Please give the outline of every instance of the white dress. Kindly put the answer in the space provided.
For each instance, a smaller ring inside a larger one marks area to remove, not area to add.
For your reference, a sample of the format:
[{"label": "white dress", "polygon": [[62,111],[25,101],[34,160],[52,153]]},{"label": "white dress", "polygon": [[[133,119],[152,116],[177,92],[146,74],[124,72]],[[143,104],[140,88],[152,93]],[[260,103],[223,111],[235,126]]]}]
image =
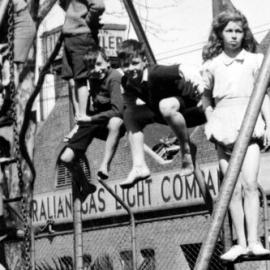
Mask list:
[{"label": "white dress", "polygon": [[[206,87],[206,94],[210,95],[214,98],[215,102],[214,110],[208,122],[205,126],[205,133],[208,139],[215,141],[226,146],[234,144],[238,136],[245,112],[251,96],[256,78],[263,59],[263,55],[251,53],[243,50],[234,58],[229,58],[224,52],[213,59],[206,62],[203,67],[203,77]],[[261,115],[260,113],[252,137],[255,138],[262,138],[264,134],[265,126]]]}]

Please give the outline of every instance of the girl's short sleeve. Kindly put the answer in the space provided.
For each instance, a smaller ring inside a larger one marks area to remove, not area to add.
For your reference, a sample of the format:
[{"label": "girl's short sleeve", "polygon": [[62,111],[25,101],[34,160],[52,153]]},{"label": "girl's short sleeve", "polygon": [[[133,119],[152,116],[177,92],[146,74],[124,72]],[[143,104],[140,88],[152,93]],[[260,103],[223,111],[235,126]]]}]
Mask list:
[{"label": "girl's short sleeve", "polygon": [[214,85],[214,80],[213,65],[213,61],[209,60],[204,63],[202,67],[202,76],[205,90],[203,91],[210,91],[212,92]]}]

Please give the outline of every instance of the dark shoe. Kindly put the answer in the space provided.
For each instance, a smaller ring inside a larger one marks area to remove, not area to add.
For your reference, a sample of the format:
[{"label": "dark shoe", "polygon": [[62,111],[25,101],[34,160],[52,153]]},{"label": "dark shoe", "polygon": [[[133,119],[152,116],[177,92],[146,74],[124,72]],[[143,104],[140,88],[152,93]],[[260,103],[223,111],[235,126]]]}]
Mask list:
[{"label": "dark shoe", "polygon": [[107,174],[104,172],[100,170],[97,172],[97,176],[101,179],[99,180],[105,180],[109,178],[108,174]]},{"label": "dark shoe", "polygon": [[91,183],[87,183],[89,184],[86,187],[85,185],[83,189],[82,186],[80,192],[80,197],[82,201],[83,203],[89,195],[95,192],[97,188],[95,187],[97,186]]}]

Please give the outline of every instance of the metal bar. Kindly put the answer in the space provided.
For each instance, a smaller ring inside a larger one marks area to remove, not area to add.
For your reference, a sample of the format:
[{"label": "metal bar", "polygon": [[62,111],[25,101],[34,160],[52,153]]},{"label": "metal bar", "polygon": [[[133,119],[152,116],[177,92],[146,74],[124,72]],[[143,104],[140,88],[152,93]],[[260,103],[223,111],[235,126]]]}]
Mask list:
[{"label": "metal bar", "polygon": [[137,268],[137,258],[136,253],[137,255],[136,241],[135,222],[135,220],[134,215],[129,206],[124,203],[118,195],[114,193],[114,192],[104,181],[100,180],[99,181],[99,182],[121,205],[128,213],[130,217],[131,229],[131,236],[132,248],[133,266],[133,270],[136,270]]},{"label": "metal bar", "polygon": [[238,138],[235,144],[229,164],[220,193],[218,200],[214,208],[212,220],[207,236],[201,248],[197,262],[195,266],[195,270],[207,270],[218,238],[219,233],[231,199],[247,149],[253,131],[263,102],[270,77],[270,45],[265,57],[257,79],[255,85],[254,90],[250,98],[249,104],[243,120]]},{"label": "metal bar", "polygon": [[9,1],[10,0],[2,0],[0,6],[0,28],[3,22],[3,20],[5,16],[7,9]]},{"label": "metal bar", "polygon": [[[268,235],[269,237],[268,230],[268,219],[269,221],[268,213],[268,209],[266,193],[265,193],[263,188],[259,183],[258,186],[259,191],[261,194],[263,202],[263,214],[264,232],[265,244],[265,248],[269,250],[269,246]],[[266,260],[266,270],[269,270],[269,261]]]},{"label": "metal bar", "polygon": [[205,179],[199,166],[198,162],[195,159],[194,164],[194,173],[195,179],[200,189],[200,191],[204,199],[206,206],[209,211],[210,215],[212,213],[213,209],[213,200],[211,194],[205,181]]},{"label": "metal bar", "polygon": [[144,31],[138,16],[134,6],[132,0],[123,0],[123,2],[127,11],[131,21],[134,29],[140,42],[144,43],[146,48],[146,54],[149,64],[156,64],[156,60],[150,45]]},{"label": "metal bar", "polygon": [[77,270],[83,270],[83,254],[82,233],[82,221],[81,206],[82,204],[80,199],[78,195],[79,191],[77,190],[77,186],[74,180],[72,184],[73,204],[73,216],[74,236],[74,269]]}]

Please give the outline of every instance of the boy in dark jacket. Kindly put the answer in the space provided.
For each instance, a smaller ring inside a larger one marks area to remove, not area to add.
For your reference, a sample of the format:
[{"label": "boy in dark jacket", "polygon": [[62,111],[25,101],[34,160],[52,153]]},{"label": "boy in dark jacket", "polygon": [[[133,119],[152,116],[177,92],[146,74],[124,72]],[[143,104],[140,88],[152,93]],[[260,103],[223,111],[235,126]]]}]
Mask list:
[{"label": "boy in dark jacket", "polygon": [[[193,173],[193,165],[188,136],[187,127],[195,126],[205,122],[205,117],[203,111],[198,105],[203,89],[202,80],[199,71],[190,66],[184,65],[175,65],[167,66],[157,65],[147,66],[145,52],[142,43],[135,40],[127,40],[123,42],[118,51],[118,55],[123,70],[125,74],[123,81],[124,92],[124,122],[128,132],[133,162],[133,167],[127,178],[121,185],[122,188],[127,188],[133,185],[138,181],[150,177],[150,172],[145,162],[143,146],[144,142],[143,128],[150,123],[156,122],[168,124],[178,138],[180,143],[182,155],[182,162],[181,175],[189,175]],[[138,103],[138,98],[144,102],[144,104]]]},{"label": "boy in dark jacket", "polygon": [[[77,161],[80,155],[84,153],[91,142],[93,138],[97,137],[106,140],[104,157],[97,175],[102,179],[107,179],[110,164],[116,149],[120,136],[120,132],[123,122],[122,117],[123,105],[121,91],[121,79],[122,75],[116,70],[110,67],[108,60],[103,50],[97,47],[93,47],[85,56],[86,65],[89,72],[90,84],[90,109],[88,112],[88,121],[78,121],[79,128],[69,141],[66,147],[60,157],[60,160],[66,164],[70,168],[71,172],[79,166]],[[95,188],[92,184],[90,188],[88,184],[84,186],[90,192],[94,192]]]}]

